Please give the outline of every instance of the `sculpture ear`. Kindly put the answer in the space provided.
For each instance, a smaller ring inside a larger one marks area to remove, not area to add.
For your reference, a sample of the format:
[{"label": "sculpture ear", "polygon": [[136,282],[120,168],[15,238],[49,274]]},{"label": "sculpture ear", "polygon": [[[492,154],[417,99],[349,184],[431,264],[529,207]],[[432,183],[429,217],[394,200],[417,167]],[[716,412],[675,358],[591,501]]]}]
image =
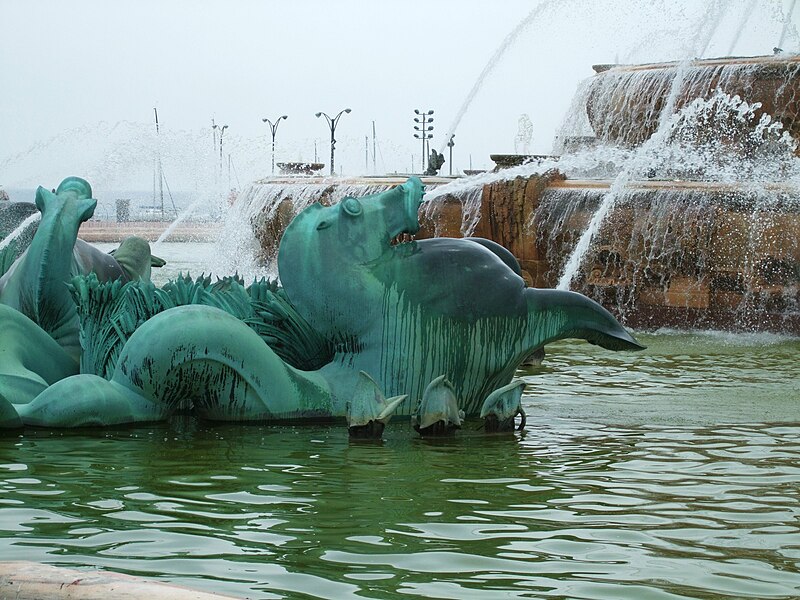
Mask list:
[{"label": "sculpture ear", "polygon": [[36,192],[35,197],[35,204],[38,210],[43,214],[45,207],[45,196],[48,192],[44,187],[39,186]]},{"label": "sculpture ear", "polygon": [[84,222],[88,220],[93,216],[97,203],[97,201],[91,198],[80,199],[79,209],[80,215],[80,221]]}]

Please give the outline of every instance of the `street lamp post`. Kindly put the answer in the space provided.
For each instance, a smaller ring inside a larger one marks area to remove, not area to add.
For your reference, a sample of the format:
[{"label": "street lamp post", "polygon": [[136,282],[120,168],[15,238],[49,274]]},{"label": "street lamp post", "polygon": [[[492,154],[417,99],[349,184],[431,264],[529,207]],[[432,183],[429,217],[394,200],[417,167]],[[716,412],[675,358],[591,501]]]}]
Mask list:
[{"label": "street lamp post", "polygon": [[317,112],[316,117],[324,116],[328,123],[331,134],[331,146],[330,169],[330,175],[334,175],[334,162],[335,134],[335,129],[342,114],[351,112],[351,108],[346,108],[338,113],[336,116],[332,118],[324,112]]},{"label": "street lamp post", "polygon": [[263,122],[268,124],[271,130],[272,140],[272,175],[274,175],[275,165],[275,139],[278,126],[279,122],[283,119],[288,119],[288,115],[282,115],[273,123],[270,119],[266,118],[262,118]]},{"label": "street lamp post", "polygon": [[423,173],[425,169],[426,151],[427,143],[433,136],[431,132],[434,128],[432,124],[434,120],[432,116],[434,114],[434,110],[422,111],[415,109],[414,112],[418,116],[414,118],[414,122],[418,124],[414,126],[415,132],[414,137],[422,140],[422,155],[421,170]]},{"label": "street lamp post", "polygon": [[228,125],[219,126],[212,121],[212,129],[215,133],[218,128],[220,132],[219,137],[220,168],[222,170],[223,162],[223,136],[224,132],[228,127]]},{"label": "street lamp post", "polygon": [[449,151],[449,174],[451,177],[453,173],[452,170],[453,163],[452,159],[452,155],[454,143],[454,135],[456,134],[451,134],[450,139],[447,144]]},{"label": "street lamp post", "polygon": [[223,138],[224,132],[228,127],[228,125],[223,125],[220,130],[220,157],[221,165],[222,165],[224,161],[223,156]]}]

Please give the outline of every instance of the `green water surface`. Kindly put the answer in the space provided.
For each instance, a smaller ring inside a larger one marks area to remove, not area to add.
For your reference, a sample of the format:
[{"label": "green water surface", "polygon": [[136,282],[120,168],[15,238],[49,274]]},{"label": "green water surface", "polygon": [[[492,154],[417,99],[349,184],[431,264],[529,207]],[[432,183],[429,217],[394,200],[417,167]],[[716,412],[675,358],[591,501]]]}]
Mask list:
[{"label": "green water surface", "polygon": [[66,432],[26,430],[0,436],[0,560],[34,560],[62,566],[102,568],[247,598],[585,598],[589,599],[746,598],[800,598],[800,340],[767,335],[661,333],[638,336],[650,347],[642,353],[611,353],[577,341],[550,346],[545,364],[519,373],[530,383],[523,401],[529,418],[526,432],[486,437],[473,422],[453,440],[420,440],[406,422],[391,423],[382,443],[351,443],[343,426],[215,425],[185,417],[145,427]]}]

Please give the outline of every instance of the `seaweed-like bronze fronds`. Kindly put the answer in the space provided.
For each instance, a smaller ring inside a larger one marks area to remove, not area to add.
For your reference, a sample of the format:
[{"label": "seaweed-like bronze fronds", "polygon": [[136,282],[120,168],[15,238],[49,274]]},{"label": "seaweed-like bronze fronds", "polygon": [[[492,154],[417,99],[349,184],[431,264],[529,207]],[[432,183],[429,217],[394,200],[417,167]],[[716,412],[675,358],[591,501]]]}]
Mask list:
[{"label": "seaweed-like bronze fronds", "polygon": [[275,282],[264,279],[255,282],[245,289],[242,279],[237,276],[220,279],[212,283],[211,278],[203,275],[194,279],[189,275],[182,275],[159,288],[149,281],[134,281],[124,284],[119,280],[102,284],[93,273],[73,278],[71,289],[80,320],[81,372],[95,374],[109,379],[113,373],[121,349],[136,329],[156,314],[177,306],[196,304],[218,308],[241,320],[260,336],[283,360],[294,367],[306,370],[314,370],[329,362],[333,355],[332,345],[320,335],[298,314]]}]

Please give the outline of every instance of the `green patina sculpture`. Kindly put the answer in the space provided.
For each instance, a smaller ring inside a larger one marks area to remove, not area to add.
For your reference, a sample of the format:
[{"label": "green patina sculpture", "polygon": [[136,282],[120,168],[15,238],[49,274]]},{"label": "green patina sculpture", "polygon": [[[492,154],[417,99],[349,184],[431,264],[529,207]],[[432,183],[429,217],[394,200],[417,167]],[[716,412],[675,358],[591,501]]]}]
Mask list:
[{"label": "green patina sculpture", "polygon": [[76,306],[66,285],[72,276],[93,272],[103,281],[149,278],[151,264],[160,265],[164,262],[150,255],[149,245],[144,239],[132,237],[125,240],[113,255],[103,253],[76,237],[81,224],[93,215],[96,206],[89,183],[80,178],[71,177],[64,180],[53,193],[39,186],[36,195],[36,206],[42,215],[40,223],[27,249],[9,266],[0,279],[0,303],[20,311],[51,336],[73,359],[77,367],[80,355]]},{"label": "green patina sculpture", "polygon": [[[117,424],[163,419],[180,407],[191,406],[199,416],[219,420],[262,420],[346,418],[352,435],[378,435],[392,414],[411,415],[419,432],[446,432],[458,428],[465,416],[489,416],[506,428],[519,410],[522,383],[511,383],[515,370],[532,352],[557,339],[575,336],[614,350],[642,348],[603,307],[576,293],[525,288],[515,259],[504,249],[486,240],[436,239],[394,245],[395,237],[418,231],[417,213],[424,192],[420,180],[413,178],[392,190],[360,199],[348,198],[333,207],[311,206],[295,218],[282,237],[278,261],[282,286],[263,280],[246,287],[237,277],[218,280],[181,278],[159,289],[149,282],[150,252],[141,247],[130,262],[139,276],[114,278],[99,262],[76,267],[62,258],[71,255],[79,225],[94,209],[90,188],[71,183],[50,194],[40,188],[36,201],[44,216],[30,248],[0,282],[0,422],[6,426],[34,425],[62,427]],[[80,356],[80,374],[76,374],[76,355]]]},{"label": "green patina sculpture", "polygon": [[642,348],[610,314],[596,303],[577,293],[526,288],[512,255],[492,241],[439,238],[392,245],[392,240],[401,234],[415,234],[419,228],[417,213],[422,200],[422,184],[416,177],[389,191],[363,199],[347,198],[334,207],[311,206],[296,217],[288,227],[281,242],[278,259],[281,282],[290,302],[315,330],[334,342],[336,357],[321,369],[336,398],[345,398],[353,388],[359,371],[368,372],[387,396],[409,395],[399,412],[410,415],[429,384],[442,374],[453,384],[459,407],[469,416],[478,414],[488,394],[510,382],[517,367],[536,349],[555,340],[568,337],[582,338],[613,350]]},{"label": "green patina sculpture", "polygon": [[434,176],[438,174],[438,172],[445,163],[444,155],[442,153],[438,153],[435,149],[431,149],[430,154],[428,160],[428,165],[425,171],[424,175]]}]

